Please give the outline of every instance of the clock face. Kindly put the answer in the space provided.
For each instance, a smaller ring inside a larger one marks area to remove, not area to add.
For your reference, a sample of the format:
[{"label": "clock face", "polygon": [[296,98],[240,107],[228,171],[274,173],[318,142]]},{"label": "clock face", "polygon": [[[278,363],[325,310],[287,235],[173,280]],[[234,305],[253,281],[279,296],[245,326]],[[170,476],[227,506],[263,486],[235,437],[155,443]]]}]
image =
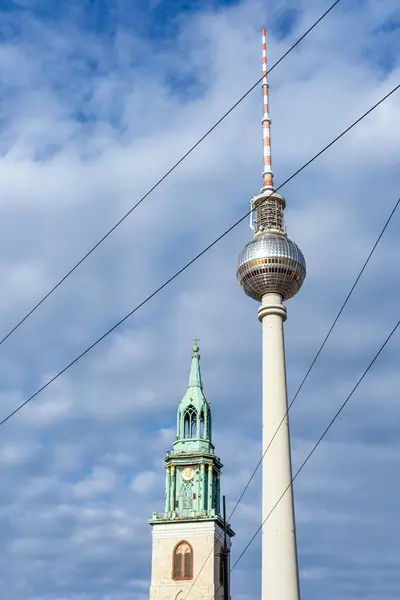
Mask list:
[{"label": "clock face", "polygon": [[192,480],[194,476],[194,472],[193,468],[189,467],[185,467],[182,471],[182,478],[184,481],[188,481]]}]

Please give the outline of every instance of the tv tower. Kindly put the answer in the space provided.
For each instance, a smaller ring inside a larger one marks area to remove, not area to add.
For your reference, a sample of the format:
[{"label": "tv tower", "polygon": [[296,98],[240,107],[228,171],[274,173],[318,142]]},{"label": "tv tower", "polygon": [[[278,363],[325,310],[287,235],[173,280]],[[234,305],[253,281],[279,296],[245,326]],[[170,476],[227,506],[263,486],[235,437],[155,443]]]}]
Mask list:
[{"label": "tv tower", "polygon": [[[287,237],[284,220],[285,199],[274,190],[271,163],[271,142],[270,131],[271,121],[269,112],[266,47],[266,30],[262,29],[263,99],[263,116],[262,121],[264,157],[263,186],[259,194],[251,199],[251,211],[250,225],[254,232],[254,237],[244,248],[239,257],[237,269],[237,278],[246,294],[261,303],[257,316],[262,325],[262,449],[264,457],[262,467],[262,600],[299,600],[300,596],[293,497],[289,423],[286,414],[288,410],[283,325],[286,318],[286,309],[282,302],[291,298],[298,292],[305,278],[306,268],[304,256],[295,243]],[[267,452],[267,448],[282,421],[281,427]]]}]

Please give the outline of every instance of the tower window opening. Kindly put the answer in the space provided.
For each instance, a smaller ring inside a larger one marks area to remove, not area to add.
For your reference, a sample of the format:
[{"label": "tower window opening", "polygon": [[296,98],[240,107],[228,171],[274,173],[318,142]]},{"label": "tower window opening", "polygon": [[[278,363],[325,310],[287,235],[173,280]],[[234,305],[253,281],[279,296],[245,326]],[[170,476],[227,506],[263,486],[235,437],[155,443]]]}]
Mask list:
[{"label": "tower window opening", "polygon": [[205,420],[204,411],[202,410],[200,417],[200,438],[204,439],[205,437]]},{"label": "tower window opening", "polygon": [[184,414],[184,439],[196,438],[197,422],[197,412],[193,407],[189,407]]},{"label": "tower window opening", "polygon": [[188,542],[182,541],[175,547],[173,555],[173,580],[189,580],[193,578],[193,552],[192,548]]}]

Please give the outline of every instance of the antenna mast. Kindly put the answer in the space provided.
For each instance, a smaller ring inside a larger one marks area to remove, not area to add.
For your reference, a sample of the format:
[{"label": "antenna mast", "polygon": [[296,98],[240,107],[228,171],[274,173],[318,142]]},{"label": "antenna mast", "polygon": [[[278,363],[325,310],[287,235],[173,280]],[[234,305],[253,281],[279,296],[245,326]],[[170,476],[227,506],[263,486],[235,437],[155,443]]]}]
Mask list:
[{"label": "antenna mast", "polygon": [[267,61],[266,32],[266,28],[262,28],[262,63],[263,77],[262,81],[263,103],[263,116],[262,120],[263,140],[263,158],[264,162],[263,179],[263,187],[262,191],[267,190],[274,191],[273,182],[273,174],[271,166],[271,120],[269,114],[269,101],[268,92],[269,86],[268,82]]}]

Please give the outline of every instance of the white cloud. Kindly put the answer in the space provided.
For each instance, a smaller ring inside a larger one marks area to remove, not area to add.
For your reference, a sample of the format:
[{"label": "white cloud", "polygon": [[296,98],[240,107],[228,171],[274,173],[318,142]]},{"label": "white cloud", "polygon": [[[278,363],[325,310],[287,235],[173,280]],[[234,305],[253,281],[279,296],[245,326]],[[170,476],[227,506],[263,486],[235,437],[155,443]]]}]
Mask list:
[{"label": "white cloud", "polygon": [[83,499],[101,495],[102,496],[106,493],[112,492],[115,488],[116,481],[115,474],[110,469],[103,467],[95,467],[93,473],[82,481],[78,482],[74,487],[74,495],[78,498],[83,498]]},{"label": "white cloud", "polygon": [[147,492],[153,488],[155,483],[157,479],[157,473],[150,471],[146,471],[144,472],[139,472],[135,477],[131,485],[131,489],[136,492],[140,493]]},{"label": "white cloud", "polygon": [[17,466],[23,463],[29,462],[39,450],[41,446],[37,443],[28,441],[24,442],[4,444],[0,451],[0,463],[4,466]]},{"label": "white cloud", "polygon": [[[260,332],[255,303],[244,297],[235,280],[235,258],[250,234],[245,222],[1,428],[0,461],[4,471],[0,495],[2,593],[14,600],[145,600],[150,574],[150,513],[164,510],[164,456],[174,440],[176,407],[187,383],[192,336],[199,335],[206,397],[212,405],[216,451],[224,464],[223,489],[231,511],[260,456]],[[75,26],[68,11],[63,21],[47,20],[31,10],[5,16],[13,32],[17,20],[20,33],[9,34],[0,44],[0,74],[4,90],[0,144],[2,227],[0,259],[2,329],[4,333],[77,261],[259,76],[261,15],[267,16],[271,65],[322,12],[321,2],[296,3],[284,0],[271,4],[266,15],[264,4],[251,0],[183,16],[171,38],[144,38],[136,21],[129,32],[123,6],[112,37],[85,29],[78,5],[73,5]],[[173,174],[169,177],[0,349],[1,413],[5,415],[115,323],[248,209],[248,200],[261,186],[260,91],[254,91]],[[397,510],[399,498],[392,479],[398,463],[396,359],[399,341],[394,338],[295,484],[302,591],[309,599],[392,600],[399,597]],[[309,275],[301,292],[288,306],[286,330],[289,388],[295,390],[398,195],[398,128],[400,97],[398,93],[282,190],[287,200],[288,232],[306,254]],[[277,185],[397,83],[400,74],[398,30],[389,30],[399,16],[398,1],[341,3],[270,75],[274,167]],[[398,306],[396,216],[292,411],[294,464],[297,468],[394,323]],[[231,520],[235,530],[234,561],[260,523],[260,477],[258,473]],[[236,600],[259,593],[259,537],[232,574]],[[288,9],[294,10],[293,25],[285,35],[282,24]],[[185,84],[172,84],[172,74]]]}]

